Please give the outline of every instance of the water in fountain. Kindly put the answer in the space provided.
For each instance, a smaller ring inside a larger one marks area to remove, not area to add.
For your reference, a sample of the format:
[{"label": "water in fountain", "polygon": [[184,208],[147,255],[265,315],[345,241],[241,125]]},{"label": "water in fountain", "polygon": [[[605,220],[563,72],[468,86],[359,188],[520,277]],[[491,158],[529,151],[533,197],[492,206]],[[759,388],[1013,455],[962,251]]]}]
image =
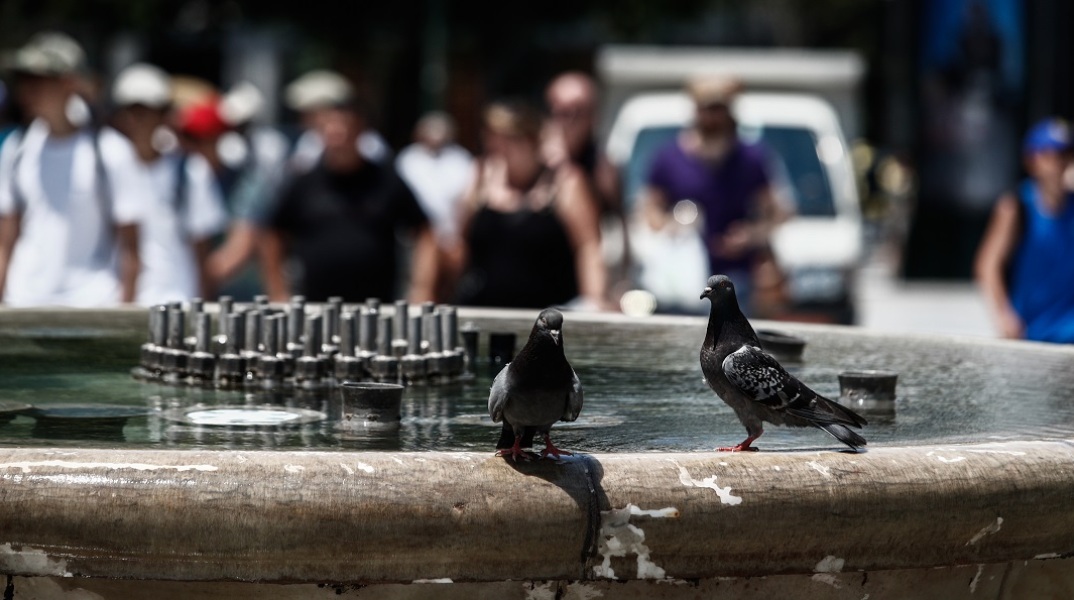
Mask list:
[{"label": "water in fountain", "polygon": [[[213,448],[340,448],[422,450],[491,450],[499,431],[486,414],[488,390],[495,369],[485,359],[476,365],[474,380],[409,386],[404,394],[401,425],[395,432],[372,432],[368,437],[339,435],[332,417],[338,413],[338,391],[331,389],[209,389],[133,380],[129,368],[138,361],[140,336],[131,330],[79,329],[56,326],[9,327],[0,330],[0,403],[27,403],[42,407],[73,403],[150,408],[148,416],[129,420],[120,434],[95,432],[92,420],[79,425],[81,433],[68,433],[70,440],[35,433],[35,420],[25,414],[0,425],[0,444],[35,445],[199,446]],[[926,442],[1067,437],[1074,431],[1071,352],[1036,344],[995,343],[982,340],[871,335],[851,330],[806,327],[794,332],[809,341],[801,362],[786,364],[796,375],[819,392],[835,399],[839,394],[838,374],[844,370],[883,369],[900,373],[894,413],[865,414],[871,423],[864,432],[872,447]],[[697,356],[704,330],[704,320],[689,318],[625,322],[602,322],[568,315],[564,333],[566,351],[585,387],[585,406],[578,422],[555,425],[557,445],[575,451],[695,451],[738,442],[744,432],[733,414],[703,383]],[[166,411],[194,406],[278,406],[324,412],[330,419],[297,427],[252,427],[198,426],[165,419]],[[770,426],[757,444],[763,449],[838,449],[839,444],[818,430],[794,430]],[[487,356],[487,339],[492,332],[513,332],[523,340],[532,324],[532,315],[472,318],[481,333],[478,357]],[[384,333],[390,353],[392,327]],[[430,333],[435,325],[418,322]]]}]

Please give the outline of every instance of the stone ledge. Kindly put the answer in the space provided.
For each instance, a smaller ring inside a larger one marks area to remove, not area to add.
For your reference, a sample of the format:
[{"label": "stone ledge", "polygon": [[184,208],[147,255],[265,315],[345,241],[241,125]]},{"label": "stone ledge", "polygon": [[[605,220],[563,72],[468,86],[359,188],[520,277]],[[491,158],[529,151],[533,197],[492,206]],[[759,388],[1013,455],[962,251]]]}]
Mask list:
[{"label": "stone ledge", "polygon": [[1074,548],[1074,444],[1058,441],[872,449],[865,453],[799,452],[580,455],[563,461],[513,464],[485,453],[418,453],[129,450],[0,448],[0,573],[24,576],[82,576],[174,581],[250,581],[292,583],[405,583],[448,578],[455,582],[488,582],[509,580],[658,579],[687,580],[784,574],[835,577],[852,572],[975,565],[1067,556]]}]

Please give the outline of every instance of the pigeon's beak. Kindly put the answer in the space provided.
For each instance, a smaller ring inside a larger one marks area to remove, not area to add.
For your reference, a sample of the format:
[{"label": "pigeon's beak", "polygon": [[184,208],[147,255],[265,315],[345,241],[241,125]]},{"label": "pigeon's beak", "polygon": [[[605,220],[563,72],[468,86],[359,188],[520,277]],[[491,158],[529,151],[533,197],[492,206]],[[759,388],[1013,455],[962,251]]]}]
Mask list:
[{"label": "pigeon's beak", "polygon": [[560,330],[556,329],[550,329],[549,333],[553,340],[557,345],[561,345],[561,334]]},{"label": "pigeon's beak", "polygon": [[708,297],[709,297],[713,290],[711,287],[706,287],[700,297],[700,299],[704,299]]}]

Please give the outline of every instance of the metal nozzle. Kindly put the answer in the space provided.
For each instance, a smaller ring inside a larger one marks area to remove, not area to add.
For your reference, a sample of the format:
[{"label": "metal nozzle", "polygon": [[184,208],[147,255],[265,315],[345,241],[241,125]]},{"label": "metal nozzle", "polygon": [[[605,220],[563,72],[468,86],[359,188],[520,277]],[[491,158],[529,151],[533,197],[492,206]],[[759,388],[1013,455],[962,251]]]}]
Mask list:
[{"label": "metal nozzle", "polygon": [[376,345],[378,329],[378,322],[377,313],[370,310],[366,307],[363,307],[360,312],[359,333],[359,346],[361,351],[372,353],[376,351]]},{"label": "metal nozzle", "polygon": [[197,321],[195,322],[196,332],[196,344],[195,349],[197,352],[208,353],[210,350],[211,334],[211,316],[207,313],[202,312],[197,314]]},{"label": "metal nozzle", "polygon": [[183,349],[183,343],[185,332],[185,315],[181,308],[175,308],[169,308],[169,315],[167,320],[168,326],[167,347],[177,349]]},{"label": "metal nozzle", "polygon": [[391,337],[393,318],[391,314],[379,314],[378,324],[379,332],[377,340],[377,353],[384,355],[391,355]]},{"label": "metal nozzle", "polygon": [[419,314],[411,316],[409,323],[408,348],[407,353],[411,355],[418,355],[422,353],[421,349],[422,335],[422,326],[423,316]]},{"label": "metal nozzle", "polygon": [[264,354],[271,355],[275,355],[279,349],[279,316],[273,315],[266,318],[264,324],[264,336],[263,338]]},{"label": "metal nozzle", "polygon": [[406,300],[397,300],[395,303],[395,319],[394,324],[393,339],[400,340],[407,340],[407,325],[409,321],[409,306]]},{"label": "metal nozzle", "polygon": [[425,353],[441,353],[444,349],[442,332],[441,327],[442,322],[440,313],[435,312],[423,315],[423,334],[422,347]]},{"label": "metal nozzle", "polygon": [[225,353],[230,354],[237,354],[242,350],[244,339],[243,331],[244,321],[244,315],[237,313],[232,313],[227,316],[226,325],[226,338]]},{"label": "metal nozzle", "polygon": [[150,308],[151,322],[151,339],[152,343],[158,346],[164,346],[168,343],[169,321],[169,309],[164,305],[158,305]]},{"label": "metal nozzle", "polygon": [[245,350],[249,352],[258,352],[262,338],[262,315],[259,310],[253,309],[245,313]]},{"label": "metal nozzle", "polygon": [[306,332],[303,347],[303,356],[308,357],[315,357],[320,353],[321,349],[322,319],[322,315],[314,315],[306,317]]},{"label": "metal nozzle", "polygon": [[356,321],[352,313],[343,313],[340,317],[340,355],[345,356],[355,356]]},{"label": "metal nozzle", "polygon": [[441,317],[442,350],[453,350],[459,347],[457,308],[449,305],[442,305],[438,311]]}]

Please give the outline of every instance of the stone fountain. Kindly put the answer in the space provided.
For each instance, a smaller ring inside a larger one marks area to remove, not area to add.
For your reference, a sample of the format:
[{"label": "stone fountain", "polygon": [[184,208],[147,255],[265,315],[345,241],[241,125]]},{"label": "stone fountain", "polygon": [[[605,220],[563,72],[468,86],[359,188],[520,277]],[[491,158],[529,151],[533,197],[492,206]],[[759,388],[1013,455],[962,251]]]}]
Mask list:
[{"label": "stone fountain", "polygon": [[[7,598],[118,598],[152,594],[167,598],[367,598],[715,598],[1070,597],[1074,584],[1069,556],[1074,549],[1074,386],[1074,350],[1058,346],[951,337],[879,335],[851,328],[779,323],[780,330],[808,341],[795,373],[818,391],[836,398],[842,371],[892,370],[900,375],[894,411],[869,416],[867,452],[844,453],[820,432],[773,429],[757,442],[763,452],[733,455],[708,451],[742,436],[735,418],[715,397],[706,397],[696,357],[705,322],[698,318],[566,315],[566,349],[586,387],[586,406],[578,425],[557,428],[572,458],[516,464],[492,455],[497,430],[479,416],[491,369],[472,382],[407,387],[400,426],[387,442],[336,435],[333,394],[207,389],[133,380],[122,366],[138,362],[147,311],[117,309],[110,311],[0,310],[0,402],[45,407],[79,398],[146,410],[114,439],[36,438],[33,417],[22,413],[0,427],[0,579]],[[191,429],[179,444],[162,413],[183,404],[275,406],[323,412],[328,419],[285,430]],[[527,333],[532,312],[460,310],[458,317],[482,332]]]}]

